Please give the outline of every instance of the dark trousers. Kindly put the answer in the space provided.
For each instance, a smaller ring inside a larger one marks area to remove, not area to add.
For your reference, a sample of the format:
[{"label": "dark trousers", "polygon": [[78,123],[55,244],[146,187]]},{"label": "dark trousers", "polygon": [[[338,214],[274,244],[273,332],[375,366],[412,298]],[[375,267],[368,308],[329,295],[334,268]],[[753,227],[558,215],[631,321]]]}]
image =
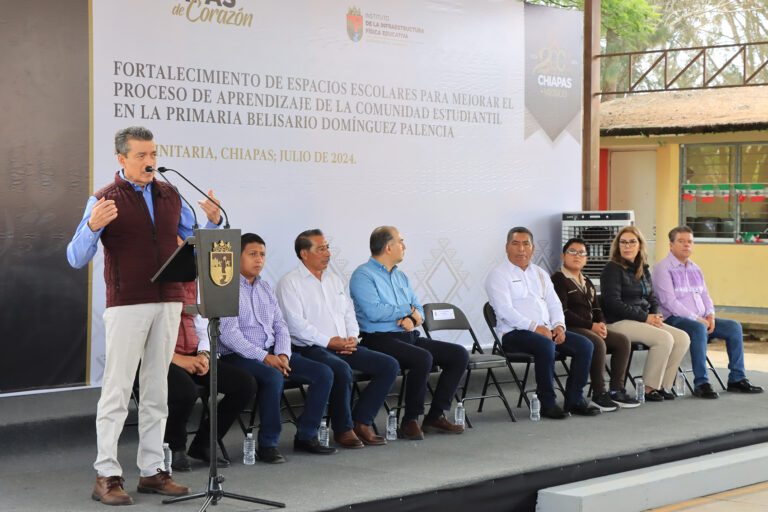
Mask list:
[{"label": "dark trousers", "polygon": [[566,330],[566,340],[557,346],[552,339],[534,332],[526,330],[514,330],[502,336],[502,345],[505,351],[530,353],[534,356],[537,393],[543,408],[553,407],[557,403],[553,383],[554,373],[555,351],[571,357],[570,373],[566,383],[565,398],[565,408],[584,402],[583,389],[587,382],[593,351],[593,345],[586,337]]},{"label": "dark trousers", "polygon": [[[210,379],[208,374],[201,376],[191,374],[176,364],[170,364],[168,375],[168,414],[164,438],[173,452],[186,449],[186,428],[196,400],[200,397],[198,386],[203,386],[209,390]],[[256,384],[252,376],[246,372],[223,361],[218,361],[217,374],[218,391],[224,394],[224,398],[219,402],[217,410],[217,431],[219,439],[222,439],[237,417],[256,393]],[[204,418],[192,443],[207,446],[210,430],[209,421]]]},{"label": "dark trousers", "polygon": [[424,413],[424,405],[427,383],[431,369],[435,363],[442,369],[427,417],[434,420],[451,408],[452,401],[462,377],[467,368],[469,357],[467,350],[461,345],[420,337],[418,330],[409,332],[390,332],[362,333],[362,344],[367,348],[390,355],[397,360],[401,368],[408,371],[406,379],[404,421],[412,420]]},{"label": "dark trousers", "polygon": [[[222,358],[249,372],[255,377],[258,384],[258,403],[260,419],[258,438],[259,447],[272,447],[277,445],[282,426],[281,417],[281,399],[285,377],[277,370],[258,360],[244,358],[236,354],[228,354]],[[295,382],[308,385],[305,405],[302,413],[297,420],[297,437],[305,441],[316,437],[319,424],[323,416],[333,382],[333,374],[329,367],[306,358],[294,352],[289,359],[291,370],[289,378]]]},{"label": "dark trousers", "polygon": [[631,342],[628,337],[615,331],[609,330],[606,338],[602,338],[591,330],[583,328],[572,328],[573,332],[584,336],[592,342],[594,347],[590,372],[591,382],[595,395],[606,392],[604,376],[606,364],[606,354],[611,354],[611,370],[610,391],[616,391],[623,390],[629,357],[631,349]]},{"label": "dark trousers", "polygon": [[[372,424],[396,378],[399,370],[398,362],[392,357],[360,346],[350,354],[338,354],[324,347],[317,346],[301,347],[294,345],[292,349],[294,353],[298,353],[307,358],[327,366],[332,370],[334,377],[329,403],[329,409],[333,430],[338,433],[345,432],[353,428],[353,421],[368,425]],[[350,410],[351,394],[353,379],[353,369],[361,371],[372,378],[361,394],[353,410]]]}]

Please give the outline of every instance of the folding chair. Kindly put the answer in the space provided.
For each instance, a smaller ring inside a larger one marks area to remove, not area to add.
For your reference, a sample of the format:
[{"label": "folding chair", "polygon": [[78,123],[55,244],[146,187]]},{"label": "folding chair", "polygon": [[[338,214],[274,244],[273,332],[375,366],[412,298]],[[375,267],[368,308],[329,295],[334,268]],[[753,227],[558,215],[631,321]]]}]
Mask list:
[{"label": "folding chair", "polygon": [[[727,388],[708,356],[709,355],[705,355],[706,358],[707,368],[708,371],[712,372],[718,382],[725,392]],[[693,368],[684,369],[681,367],[679,367],[679,371],[683,376],[686,385],[691,393],[693,393],[693,386],[686,375],[688,373],[693,373]],[[708,340],[706,344],[708,344],[712,341]]]},{"label": "folding chair", "polygon": [[631,349],[627,365],[626,375],[624,380],[625,384],[628,377],[631,382],[634,389],[636,386],[635,381],[636,377],[632,376],[630,369],[634,354],[637,351],[649,351],[650,347],[641,342],[633,341],[631,343]]},{"label": "folding chair", "polygon": [[[477,412],[482,412],[482,402],[487,398],[497,397],[502,401],[512,421],[517,421],[500,386],[493,372],[493,368],[506,367],[507,359],[501,354],[485,354],[465,314],[456,306],[446,303],[430,303],[424,305],[424,312],[423,327],[426,335],[430,340],[432,331],[449,330],[468,331],[472,338],[473,342],[464,382],[461,388],[461,401],[472,400],[482,400]],[[467,397],[469,381],[472,370],[483,370],[487,370],[486,376],[481,395]],[[491,380],[497,391],[497,394],[486,394]],[[468,427],[472,424],[468,422]]]},{"label": "folding chair", "polygon": [[[525,388],[530,371],[530,366],[535,363],[534,355],[526,352],[509,352],[505,351],[495,329],[497,323],[497,319],[494,311],[489,302],[485,302],[483,309],[483,314],[490,331],[493,337],[494,343],[493,352],[505,356],[508,368],[512,374],[513,380],[519,389],[520,395],[517,403],[517,407],[521,406],[523,400],[525,400],[527,406],[530,407],[530,402],[527,395],[530,392],[535,392],[535,389],[530,390]],[[557,352],[555,354],[555,361],[561,363],[567,375],[569,371],[566,361],[566,356]],[[518,363],[525,364],[525,370],[522,380],[518,376],[511,363]],[[558,374],[554,373],[554,379],[557,387],[564,396],[565,392]]]},{"label": "folding chair", "polygon": [[[296,383],[285,376],[283,390],[281,396],[281,411],[287,411],[289,419],[283,420],[283,423],[291,423],[296,424],[298,416],[293,408],[303,407],[304,403],[291,403],[287,396],[286,391],[291,390],[298,390],[303,400],[306,400],[306,393],[302,384]],[[238,422],[244,434],[257,428],[256,417],[258,406],[258,394],[256,394],[251,408],[244,409],[238,416]],[[242,414],[249,414],[249,422],[247,426],[242,419]]]}]

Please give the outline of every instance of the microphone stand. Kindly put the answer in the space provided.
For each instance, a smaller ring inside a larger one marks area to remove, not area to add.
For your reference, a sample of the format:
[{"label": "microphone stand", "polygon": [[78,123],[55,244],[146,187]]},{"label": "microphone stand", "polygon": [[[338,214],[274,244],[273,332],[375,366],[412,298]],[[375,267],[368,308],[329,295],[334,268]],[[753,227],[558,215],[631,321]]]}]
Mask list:
[{"label": "microphone stand", "polygon": [[219,475],[216,462],[217,456],[217,443],[218,439],[217,426],[217,366],[218,342],[220,334],[219,322],[221,318],[215,317],[209,319],[209,325],[208,329],[210,340],[211,359],[209,367],[210,387],[210,432],[209,441],[210,453],[208,486],[207,491],[178,497],[163,499],[162,504],[175,503],[203,497],[205,498],[199,512],[204,512],[210,504],[216,505],[223,497],[280,508],[286,508],[284,503],[257,498],[224,491],[222,485],[225,479],[223,475]]}]

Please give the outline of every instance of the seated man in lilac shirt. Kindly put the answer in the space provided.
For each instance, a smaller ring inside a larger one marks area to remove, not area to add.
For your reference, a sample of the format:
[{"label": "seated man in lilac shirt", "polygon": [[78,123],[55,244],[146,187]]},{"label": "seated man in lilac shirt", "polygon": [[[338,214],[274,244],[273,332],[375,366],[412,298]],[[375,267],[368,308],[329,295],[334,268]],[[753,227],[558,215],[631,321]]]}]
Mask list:
[{"label": "seated man in lilac shirt", "polygon": [[652,278],[665,323],[683,330],[690,336],[690,351],[694,377],[694,396],[702,398],[717,399],[718,395],[708,381],[706,362],[706,353],[707,343],[710,338],[720,338],[725,340],[729,363],[728,392],[761,393],[764,388],[751,385],[745,374],[743,351],[743,335],[741,325],[736,321],[715,317],[714,305],[708,293],[701,269],[690,260],[694,243],[692,230],[686,226],[678,226],[669,232],[670,252],[666,258],[655,265]]},{"label": "seated man in lilac shirt", "polygon": [[264,240],[256,234],[246,233],[241,236],[240,283],[239,316],[222,318],[219,351],[224,361],[247,371],[256,378],[260,420],[257,455],[260,461],[272,464],[286,462],[277,448],[281,427],[281,396],[285,377],[289,377],[296,382],[308,385],[304,409],[297,421],[297,432],[294,442],[294,450],[320,454],[337,453],[335,448],[322,446],[318,441],[317,433],[333,383],[333,373],[328,367],[297,354],[292,354],[289,330],[283,318],[273,289],[260,276],[266,257],[266,248]]}]

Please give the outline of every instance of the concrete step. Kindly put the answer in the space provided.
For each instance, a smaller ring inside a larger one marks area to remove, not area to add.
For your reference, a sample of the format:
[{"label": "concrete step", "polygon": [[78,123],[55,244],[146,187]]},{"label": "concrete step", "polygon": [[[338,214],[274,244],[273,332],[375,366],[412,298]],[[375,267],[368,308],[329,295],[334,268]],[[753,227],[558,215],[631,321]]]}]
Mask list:
[{"label": "concrete step", "polygon": [[539,490],[536,508],[536,512],[601,512],[618,509],[623,512],[639,512],[676,503],[697,497],[726,491],[768,480],[768,442],[666,464]]}]

